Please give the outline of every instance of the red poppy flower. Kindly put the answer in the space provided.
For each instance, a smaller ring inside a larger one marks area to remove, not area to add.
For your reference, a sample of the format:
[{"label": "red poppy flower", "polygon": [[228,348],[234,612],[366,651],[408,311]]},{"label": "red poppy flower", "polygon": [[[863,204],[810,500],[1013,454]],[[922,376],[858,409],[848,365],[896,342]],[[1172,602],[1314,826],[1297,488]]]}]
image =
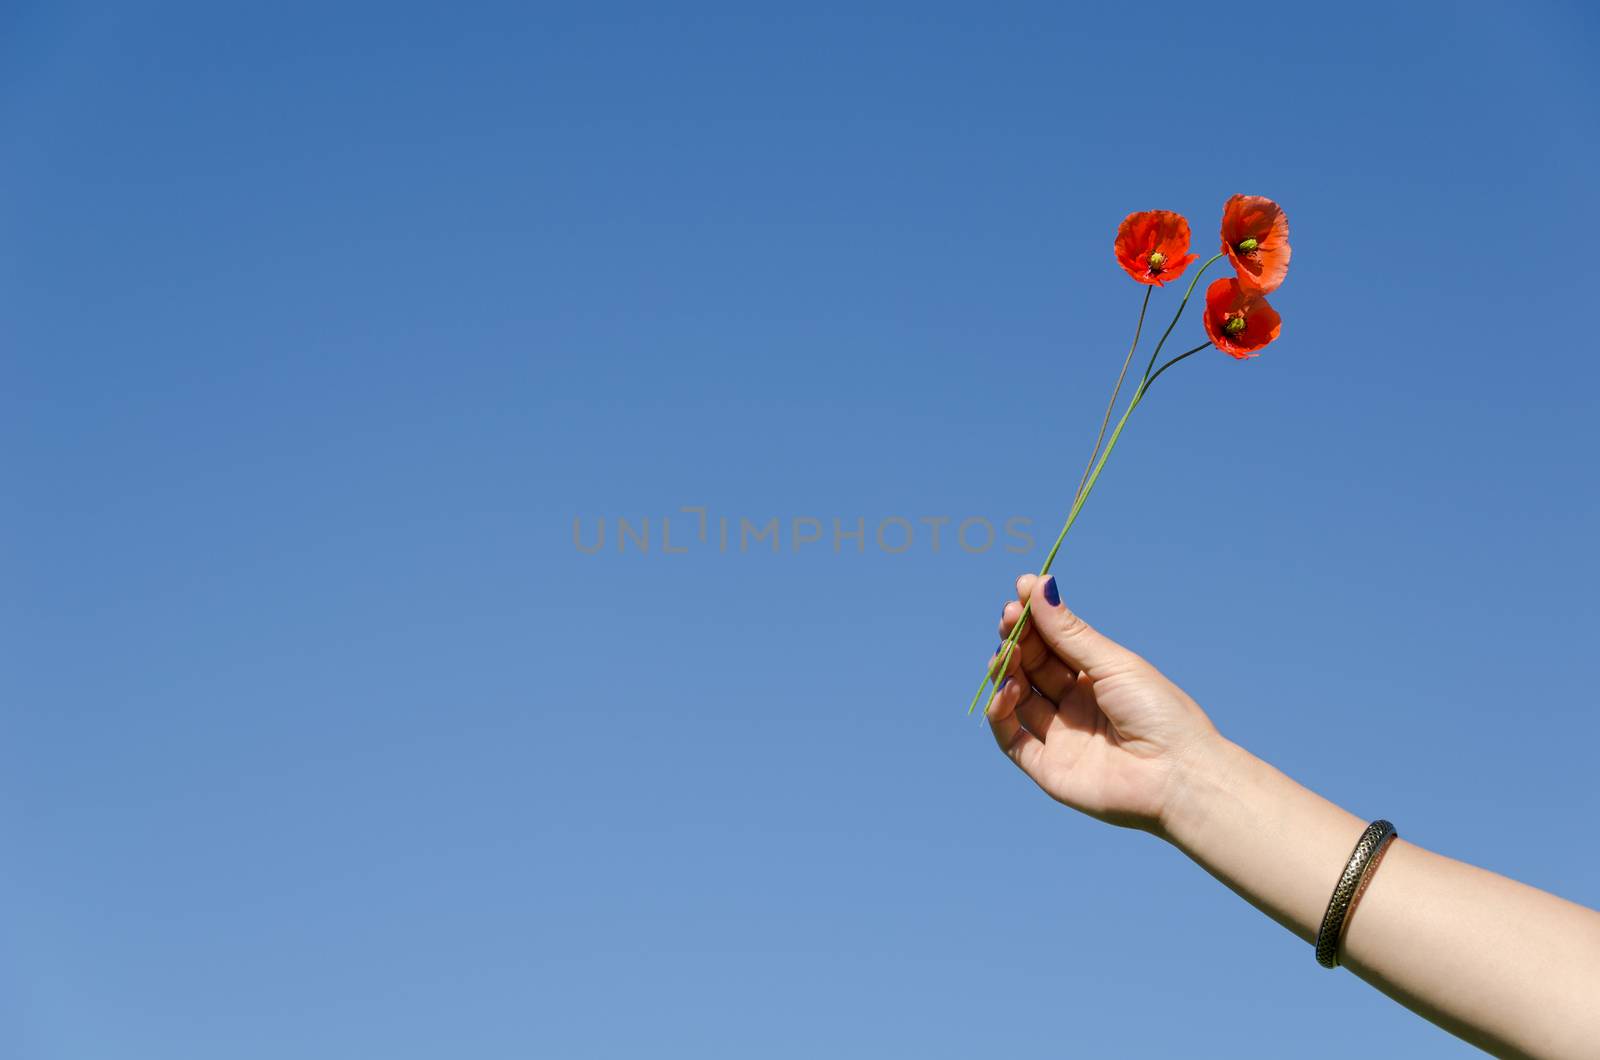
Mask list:
[{"label": "red poppy flower", "polygon": [[1286,214],[1274,201],[1260,196],[1235,195],[1226,202],[1221,228],[1222,248],[1235,268],[1241,284],[1265,294],[1275,290],[1285,278],[1291,255]]},{"label": "red poppy flower", "polygon": [[1247,359],[1277,338],[1281,329],[1281,318],[1260,292],[1244,286],[1235,278],[1223,278],[1213,282],[1207,289],[1204,327],[1213,344],[1236,359]]},{"label": "red poppy flower", "polygon": [[1132,278],[1143,284],[1159,286],[1180,276],[1197,257],[1189,253],[1190,229],[1187,220],[1181,215],[1171,211],[1155,210],[1134,213],[1127,216],[1119,227],[1114,247],[1117,262]]}]

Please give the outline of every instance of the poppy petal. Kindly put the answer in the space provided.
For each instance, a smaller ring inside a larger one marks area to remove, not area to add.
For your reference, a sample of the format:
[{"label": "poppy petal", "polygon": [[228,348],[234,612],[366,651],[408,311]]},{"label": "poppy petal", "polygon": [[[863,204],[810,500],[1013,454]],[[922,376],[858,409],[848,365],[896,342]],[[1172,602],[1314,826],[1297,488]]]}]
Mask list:
[{"label": "poppy petal", "polygon": [[1281,318],[1260,292],[1243,286],[1236,277],[1226,277],[1213,282],[1207,289],[1203,323],[1208,336],[1219,349],[1238,359],[1250,358],[1277,338],[1281,331]]},{"label": "poppy petal", "polygon": [[1118,264],[1136,281],[1147,285],[1160,286],[1179,277],[1196,258],[1189,250],[1191,236],[1188,222],[1182,215],[1172,211],[1153,210],[1129,214],[1121,224],[1113,247]]},{"label": "poppy petal", "polygon": [[1235,195],[1226,202],[1221,228],[1221,243],[1242,285],[1263,293],[1275,290],[1285,279],[1291,255],[1287,216],[1280,206],[1271,199],[1260,196]]}]

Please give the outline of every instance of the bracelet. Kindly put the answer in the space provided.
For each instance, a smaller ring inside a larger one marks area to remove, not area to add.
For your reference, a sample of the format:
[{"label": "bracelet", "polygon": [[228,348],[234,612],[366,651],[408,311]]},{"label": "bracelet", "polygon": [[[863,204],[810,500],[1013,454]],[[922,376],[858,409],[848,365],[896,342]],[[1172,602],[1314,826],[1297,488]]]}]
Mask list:
[{"label": "bracelet", "polygon": [[1339,949],[1350,914],[1369,881],[1388,845],[1398,834],[1390,821],[1379,819],[1369,824],[1358,841],[1334,890],[1316,938],[1315,951],[1317,962],[1328,969],[1339,966]]}]

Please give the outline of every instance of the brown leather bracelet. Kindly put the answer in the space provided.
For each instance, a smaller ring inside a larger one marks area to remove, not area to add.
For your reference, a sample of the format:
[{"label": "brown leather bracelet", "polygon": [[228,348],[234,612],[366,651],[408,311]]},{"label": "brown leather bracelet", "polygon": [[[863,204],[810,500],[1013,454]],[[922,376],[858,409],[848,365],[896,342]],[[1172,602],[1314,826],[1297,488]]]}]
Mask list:
[{"label": "brown leather bracelet", "polygon": [[1387,846],[1398,834],[1390,821],[1379,819],[1369,824],[1360,837],[1334,890],[1317,935],[1315,947],[1316,959],[1324,967],[1333,968],[1339,966],[1339,950],[1345,927],[1355,903],[1364,892]]}]

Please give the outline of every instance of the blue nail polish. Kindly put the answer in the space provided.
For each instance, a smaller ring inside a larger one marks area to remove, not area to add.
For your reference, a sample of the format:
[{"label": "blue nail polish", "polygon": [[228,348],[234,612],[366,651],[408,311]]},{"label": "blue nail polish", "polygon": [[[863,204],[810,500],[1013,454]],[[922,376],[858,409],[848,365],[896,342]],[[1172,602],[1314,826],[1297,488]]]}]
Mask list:
[{"label": "blue nail polish", "polygon": [[994,650],[993,654],[999,655],[1003,647],[1003,643],[999,645]]},{"label": "blue nail polish", "polygon": [[1047,602],[1052,606],[1060,606],[1061,602],[1055,578],[1052,575],[1046,578],[1043,588],[1043,594]]},{"label": "blue nail polish", "polygon": [[1013,680],[1008,676],[1001,683],[996,693],[997,695],[1004,692]]}]

